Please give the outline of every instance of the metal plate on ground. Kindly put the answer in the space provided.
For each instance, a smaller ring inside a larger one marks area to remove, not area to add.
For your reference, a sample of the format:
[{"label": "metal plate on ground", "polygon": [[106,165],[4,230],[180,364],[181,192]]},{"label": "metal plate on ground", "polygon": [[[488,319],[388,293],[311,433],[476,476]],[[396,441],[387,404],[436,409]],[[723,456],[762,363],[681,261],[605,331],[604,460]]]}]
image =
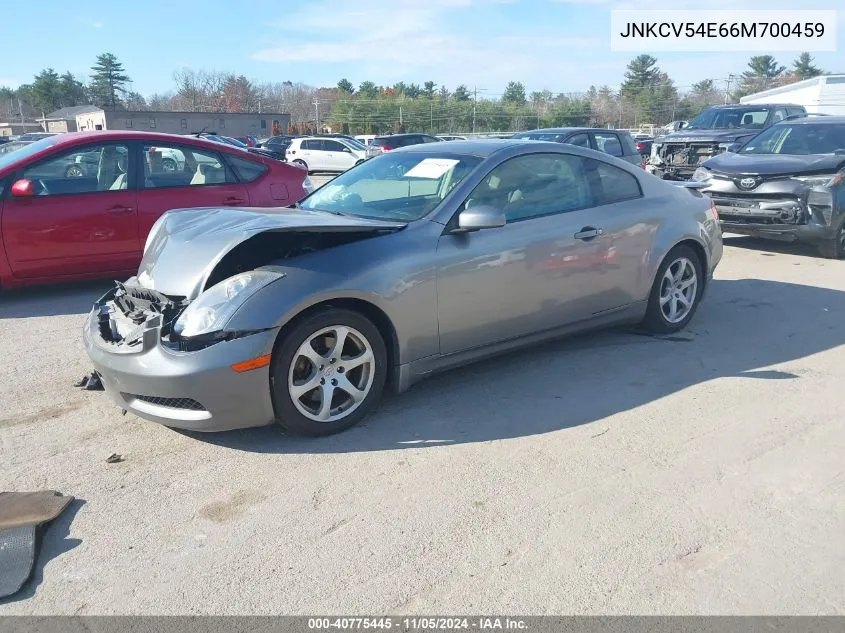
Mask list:
[{"label": "metal plate on ground", "polygon": [[36,553],[36,524],[22,526],[4,529],[0,529],[0,599],[17,593],[30,577],[34,566]]},{"label": "metal plate on ground", "polygon": [[0,492],[0,529],[12,528],[30,524],[39,525],[53,520],[59,516],[73,499],[73,496],[65,496],[56,491],[47,490],[34,492]]}]

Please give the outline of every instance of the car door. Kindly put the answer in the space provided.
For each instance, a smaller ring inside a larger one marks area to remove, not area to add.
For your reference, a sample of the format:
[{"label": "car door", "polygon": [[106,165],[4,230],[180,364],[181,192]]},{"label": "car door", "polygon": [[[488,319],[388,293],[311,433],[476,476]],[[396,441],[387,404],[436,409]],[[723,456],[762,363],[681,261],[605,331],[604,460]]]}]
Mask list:
[{"label": "car door", "polygon": [[512,158],[493,169],[468,197],[459,210],[479,204],[497,207],[504,211],[508,223],[503,227],[467,233],[450,233],[448,227],[439,241],[437,257],[438,279],[437,284],[441,353],[449,354],[588,319],[605,307],[600,297],[606,286],[603,276],[606,271],[609,242],[600,231],[595,206],[595,178],[589,175],[586,158],[564,153],[536,153]]},{"label": "car door", "polygon": [[23,166],[13,179],[27,179],[33,181],[33,195],[20,197],[9,194],[5,201],[2,218],[3,243],[13,275],[22,279],[47,278],[129,271],[137,268],[143,244],[139,235],[137,193],[133,175],[134,161],[127,142],[88,143]]},{"label": "car door", "polygon": [[[143,167],[143,176],[138,193],[139,231],[144,241],[155,221],[166,211],[179,208],[235,206],[250,204],[246,185],[239,182],[236,176],[223,160],[220,153],[214,149],[192,145],[157,141],[154,145],[142,143],[138,145],[139,162]],[[181,156],[174,169],[172,164],[164,162],[168,156]]]},{"label": "car door", "polygon": [[338,141],[330,139],[323,139],[323,150],[327,152],[327,158],[329,165],[327,168],[333,171],[344,171],[352,167],[357,160],[350,148]]}]

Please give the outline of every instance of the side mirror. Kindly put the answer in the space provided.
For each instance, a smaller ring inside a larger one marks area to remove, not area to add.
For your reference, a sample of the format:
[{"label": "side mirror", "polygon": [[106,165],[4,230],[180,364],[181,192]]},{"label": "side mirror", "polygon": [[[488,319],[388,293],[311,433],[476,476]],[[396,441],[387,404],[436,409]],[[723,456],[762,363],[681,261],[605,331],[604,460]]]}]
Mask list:
[{"label": "side mirror", "polygon": [[731,143],[726,146],[726,152],[737,153],[742,146],[742,143],[734,142],[735,143]]},{"label": "side mirror", "polygon": [[21,179],[14,182],[11,188],[11,196],[24,198],[25,197],[35,197],[35,186],[33,181],[29,179]]},{"label": "side mirror", "polygon": [[480,205],[469,209],[465,209],[458,215],[458,232],[466,232],[494,228],[505,226],[507,221],[505,215],[500,209],[487,205]]}]

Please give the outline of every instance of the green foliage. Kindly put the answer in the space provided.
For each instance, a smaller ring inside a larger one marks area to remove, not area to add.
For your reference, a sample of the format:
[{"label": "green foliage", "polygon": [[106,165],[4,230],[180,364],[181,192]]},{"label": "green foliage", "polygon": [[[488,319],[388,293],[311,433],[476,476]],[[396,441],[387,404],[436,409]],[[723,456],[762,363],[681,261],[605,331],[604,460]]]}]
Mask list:
[{"label": "green foliage", "polygon": [[522,105],[526,103],[526,94],[524,85],[520,82],[510,81],[507,85],[501,99],[505,103],[518,105]]},{"label": "green foliage", "polygon": [[468,101],[473,97],[469,91],[466,86],[462,84],[457,87],[454,92],[452,96],[456,101]]},{"label": "green foliage", "polygon": [[126,86],[131,80],[125,72],[124,67],[112,53],[104,53],[97,56],[97,61],[91,69],[93,71],[89,89],[93,103],[102,107],[113,108],[122,107],[121,97],[127,92]]},{"label": "green foliage", "polygon": [[337,88],[345,93],[350,94],[354,93],[355,89],[353,85],[349,80],[344,78],[337,82]]},{"label": "green foliage", "polygon": [[807,52],[802,52],[793,62],[793,68],[792,73],[797,76],[800,80],[812,78],[821,75],[822,71],[813,64],[813,57]]}]

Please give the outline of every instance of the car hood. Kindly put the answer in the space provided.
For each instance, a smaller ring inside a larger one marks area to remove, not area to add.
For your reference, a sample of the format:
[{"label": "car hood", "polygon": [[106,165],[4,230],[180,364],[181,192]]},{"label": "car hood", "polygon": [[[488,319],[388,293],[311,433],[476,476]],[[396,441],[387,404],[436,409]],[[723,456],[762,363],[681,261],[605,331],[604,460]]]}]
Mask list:
[{"label": "car hood", "polygon": [[657,138],[655,142],[660,144],[671,143],[700,142],[713,142],[728,143],[740,138],[747,138],[758,134],[761,130],[714,129],[702,129],[677,132]]},{"label": "car hood", "polygon": [[269,232],[328,232],[365,231],[380,232],[402,229],[406,223],[382,221],[288,208],[268,209],[195,208],[174,210],[162,215],[149,234],[136,280],[139,285],[168,295],[194,299],[202,292],[209,277],[224,255],[243,242],[260,233]]},{"label": "car hood", "polygon": [[793,175],[835,171],[845,160],[845,156],[829,155],[786,155],[725,153],[712,157],[704,162],[703,166],[713,171],[726,174]]}]

